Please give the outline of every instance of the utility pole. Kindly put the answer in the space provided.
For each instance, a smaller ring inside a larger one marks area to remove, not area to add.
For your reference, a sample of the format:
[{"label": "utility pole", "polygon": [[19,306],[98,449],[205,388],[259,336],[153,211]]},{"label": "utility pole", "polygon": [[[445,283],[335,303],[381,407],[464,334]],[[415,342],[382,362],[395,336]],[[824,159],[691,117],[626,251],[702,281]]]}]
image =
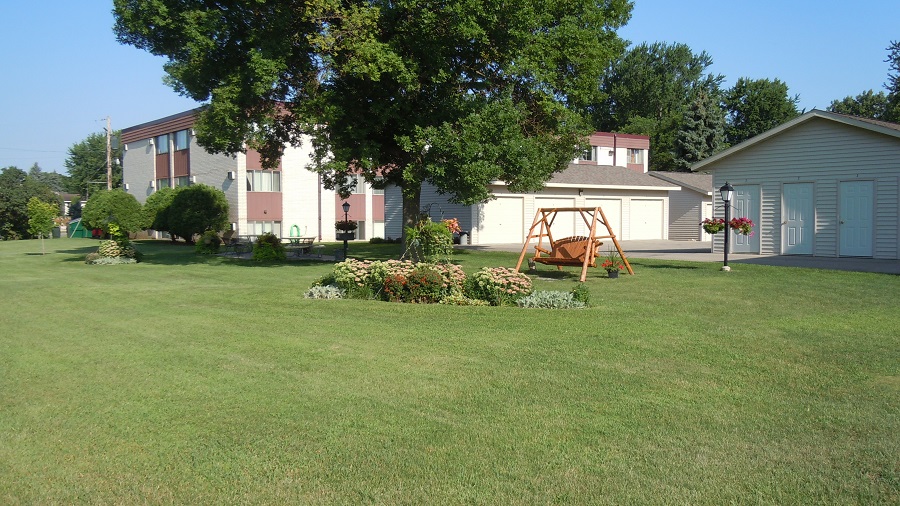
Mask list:
[{"label": "utility pole", "polygon": [[111,152],[111,121],[109,115],[106,118],[106,131],[107,135],[106,140],[106,149],[107,171],[107,190],[112,190],[112,175]]}]

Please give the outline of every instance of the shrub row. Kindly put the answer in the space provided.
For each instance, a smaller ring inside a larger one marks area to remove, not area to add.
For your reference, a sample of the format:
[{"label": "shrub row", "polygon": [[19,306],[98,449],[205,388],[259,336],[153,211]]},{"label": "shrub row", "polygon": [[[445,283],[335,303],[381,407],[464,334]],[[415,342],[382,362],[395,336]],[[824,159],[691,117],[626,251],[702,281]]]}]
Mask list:
[{"label": "shrub row", "polygon": [[[336,265],[332,273],[317,281],[313,286],[332,286],[344,291],[345,296],[353,298],[368,298],[395,302],[436,303],[459,305],[514,305],[517,300],[532,293],[533,287],[530,279],[527,275],[508,268],[484,268],[468,278],[459,266],[447,263],[416,263],[396,260],[374,261],[349,259]],[[307,297],[312,298],[313,294],[308,292]]]}]

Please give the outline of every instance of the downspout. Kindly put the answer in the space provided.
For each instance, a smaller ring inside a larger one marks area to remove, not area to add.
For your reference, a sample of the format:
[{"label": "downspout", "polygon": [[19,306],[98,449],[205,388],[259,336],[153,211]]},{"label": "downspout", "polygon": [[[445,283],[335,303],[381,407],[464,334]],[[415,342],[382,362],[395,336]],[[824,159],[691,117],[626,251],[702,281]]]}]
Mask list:
[{"label": "downspout", "polygon": [[617,161],[617,134],[613,132],[613,137],[614,141],[613,146],[613,166],[617,166],[616,159]]}]

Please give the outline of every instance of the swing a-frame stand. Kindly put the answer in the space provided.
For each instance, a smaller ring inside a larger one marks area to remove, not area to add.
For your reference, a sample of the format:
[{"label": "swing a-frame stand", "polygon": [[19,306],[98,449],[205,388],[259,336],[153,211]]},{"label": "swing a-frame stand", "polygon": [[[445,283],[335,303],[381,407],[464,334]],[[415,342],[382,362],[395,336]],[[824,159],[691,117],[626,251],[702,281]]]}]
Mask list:
[{"label": "swing a-frame stand", "polygon": [[[540,263],[557,266],[560,271],[563,266],[582,266],[580,281],[585,282],[588,267],[596,267],[596,257],[600,256],[599,249],[602,239],[611,239],[629,274],[635,274],[601,208],[599,206],[592,208],[541,208],[537,210],[533,223],[526,238],[516,268],[517,272],[520,269],[532,239],[537,239],[534,256],[529,259],[529,265]],[[551,232],[552,224],[560,212],[567,213],[578,213],[590,231],[588,236],[579,236],[567,237],[555,240]]]}]

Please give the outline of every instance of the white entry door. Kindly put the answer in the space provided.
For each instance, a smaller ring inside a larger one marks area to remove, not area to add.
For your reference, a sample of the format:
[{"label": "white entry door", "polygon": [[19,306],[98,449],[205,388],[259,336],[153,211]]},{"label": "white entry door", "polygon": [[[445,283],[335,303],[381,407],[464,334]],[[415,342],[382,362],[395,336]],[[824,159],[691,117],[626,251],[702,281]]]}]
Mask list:
[{"label": "white entry door", "polygon": [[743,185],[741,186],[734,186],[735,190],[732,204],[731,217],[746,217],[752,220],[754,224],[753,235],[749,236],[742,235],[734,232],[729,228],[727,230],[731,235],[732,252],[737,253],[760,253],[759,243],[760,229],[759,203],[760,193],[759,186],[755,185]]},{"label": "white entry door", "polygon": [[873,256],[873,229],[872,224],[874,217],[874,181],[847,181],[839,184],[839,255],[844,256],[868,257]]},{"label": "white entry door", "polygon": [[813,196],[813,183],[790,183],[783,186],[783,199],[782,250],[783,254],[809,255],[813,253],[814,230],[815,222]]}]

